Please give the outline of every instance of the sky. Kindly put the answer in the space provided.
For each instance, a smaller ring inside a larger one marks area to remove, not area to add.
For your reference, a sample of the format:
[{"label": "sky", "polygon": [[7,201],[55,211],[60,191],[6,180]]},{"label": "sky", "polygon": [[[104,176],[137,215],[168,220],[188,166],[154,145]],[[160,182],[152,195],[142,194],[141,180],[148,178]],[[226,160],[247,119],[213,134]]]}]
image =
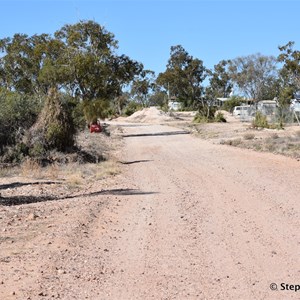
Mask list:
[{"label": "sky", "polygon": [[296,0],[209,0],[85,0],[30,0],[0,0],[1,15],[0,20],[0,38],[11,37],[16,33],[22,33],[30,35],[45,33],[52,34],[66,24],[73,24],[83,20],[92,20],[102,25],[110,32],[114,34],[119,43],[118,54],[124,54],[142,63],[146,69],[155,71],[156,75],[165,71],[170,54],[170,46],[182,45],[187,52],[195,58],[201,59],[206,67],[212,69],[219,61],[258,53],[277,56],[279,53],[278,46],[284,45],[290,41],[295,41],[295,49],[300,50],[300,24],[299,19],[300,1]]}]

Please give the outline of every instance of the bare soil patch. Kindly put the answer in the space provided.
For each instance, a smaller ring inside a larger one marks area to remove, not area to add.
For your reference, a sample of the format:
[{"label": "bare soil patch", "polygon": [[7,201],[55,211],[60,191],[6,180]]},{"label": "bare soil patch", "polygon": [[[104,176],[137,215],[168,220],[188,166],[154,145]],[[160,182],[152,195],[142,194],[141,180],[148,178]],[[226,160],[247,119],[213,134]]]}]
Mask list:
[{"label": "bare soil patch", "polygon": [[216,144],[226,145],[258,151],[267,152],[288,156],[296,159],[300,159],[300,126],[296,125],[287,125],[283,130],[273,129],[256,129],[252,127],[251,123],[233,122],[229,122],[225,123],[197,124],[187,126],[197,136],[203,139],[208,140]]},{"label": "bare soil patch", "polygon": [[[283,129],[265,129],[261,128],[257,129],[252,126],[251,122],[241,122],[238,117],[236,117],[225,111],[221,111],[224,115],[227,121],[226,123],[201,123],[199,124],[193,123],[194,114],[186,112],[187,113],[177,112],[172,113],[177,119],[169,123],[173,125],[189,131],[199,138],[212,142],[211,143],[231,146],[263,152],[268,152],[274,154],[283,155],[300,160],[300,126],[296,124],[292,125],[287,124]],[[186,115],[180,120],[182,114]]]},{"label": "bare soil patch", "polygon": [[123,121],[131,123],[159,123],[173,121],[176,119],[174,115],[172,117],[172,114],[164,112],[161,110],[155,107],[148,107],[150,108],[145,108],[134,113],[128,117],[125,118],[123,117],[118,118],[116,121]]}]

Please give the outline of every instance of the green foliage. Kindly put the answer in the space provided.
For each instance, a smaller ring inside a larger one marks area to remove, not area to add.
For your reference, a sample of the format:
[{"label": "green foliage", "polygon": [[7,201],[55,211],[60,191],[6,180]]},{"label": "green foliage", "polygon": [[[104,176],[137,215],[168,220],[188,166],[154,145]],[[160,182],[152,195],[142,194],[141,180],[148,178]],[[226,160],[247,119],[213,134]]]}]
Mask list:
[{"label": "green foliage", "polygon": [[149,105],[152,106],[158,106],[162,107],[166,106],[168,111],[167,99],[167,95],[166,92],[162,91],[158,88],[157,88],[154,93],[150,96],[149,101]]},{"label": "green foliage", "polygon": [[226,122],[226,120],[223,113],[219,112],[217,112],[217,115],[216,113],[214,120],[216,121],[214,122],[218,122],[222,123]]},{"label": "green foliage", "polygon": [[98,100],[88,101],[84,101],[83,104],[83,112],[87,123],[96,122],[98,118],[102,119],[108,116],[109,114],[109,104],[107,100],[103,99],[96,99]]},{"label": "green foliage", "polygon": [[283,88],[282,88],[279,94],[278,101],[278,106],[282,108],[284,108],[290,105],[290,101],[293,97],[293,93],[294,89],[290,86],[288,86]]},{"label": "green foliage", "polygon": [[48,125],[45,136],[45,138],[48,145],[51,148],[63,149],[64,137],[64,126],[62,123],[61,125],[59,121],[54,121]]},{"label": "green foliage", "polygon": [[260,112],[258,112],[260,111],[256,112],[255,118],[252,123],[252,125],[256,128],[269,128],[269,123],[268,125],[267,117]]},{"label": "green foliage", "polygon": [[0,90],[0,154],[3,152],[5,146],[14,145],[20,141],[24,133],[36,120],[41,107],[40,100],[36,97],[23,95],[13,92],[9,92],[5,90]]},{"label": "green foliage", "polygon": [[42,144],[38,142],[36,142],[36,143],[32,145],[33,146],[29,149],[29,153],[28,153],[30,157],[43,157],[46,153],[46,151],[43,145],[44,144]]},{"label": "green foliage", "polygon": [[154,72],[152,71],[146,70],[141,72],[140,76],[138,78],[134,79],[131,88],[131,94],[134,100],[139,103],[144,107],[148,106],[149,102],[149,98],[151,93],[154,89]]},{"label": "green foliage", "polygon": [[5,38],[0,41],[0,50],[3,54],[0,59],[0,85],[10,90],[13,90],[17,92],[28,94],[40,94],[44,92],[44,87],[39,80],[39,74],[41,67],[44,63],[47,46],[51,39],[49,35],[44,34],[40,35],[29,36],[25,34],[16,34],[11,38]]},{"label": "green foliage", "polygon": [[210,90],[211,90],[210,94],[211,94],[213,98],[223,97],[225,98],[229,97],[229,95],[232,89],[233,85],[228,70],[228,65],[229,61],[223,60],[218,63],[218,64],[214,66],[214,70],[210,73],[211,76],[209,80],[210,84]]},{"label": "green foliage", "polygon": [[[29,36],[25,34],[16,34],[12,37],[0,39],[0,156],[5,152],[7,160],[17,160],[26,155],[42,157],[51,149],[64,151],[73,146],[75,129],[85,127],[87,122],[91,122],[98,118],[103,118],[111,114],[115,114],[116,110],[121,113],[129,97],[123,97],[122,89],[130,84],[143,70],[143,65],[131,59],[125,55],[117,55],[115,51],[117,49],[118,43],[113,34],[109,32],[102,26],[93,21],[81,21],[72,25],[65,25],[52,36],[47,34]],[[26,147],[21,147],[21,143],[25,143]],[[117,99],[117,104],[113,102]],[[144,93],[143,89],[139,92]]]},{"label": "green foliage", "polygon": [[10,163],[18,163],[24,159],[28,153],[28,147],[23,143],[21,142],[14,145],[8,146],[6,146],[2,156],[0,156],[0,160],[1,162]]},{"label": "green foliage", "polygon": [[194,118],[193,121],[195,123],[208,123],[209,121],[209,119],[205,116],[199,113],[197,113]]},{"label": "green foliage", "polygon": [[142,70],[143,66],[125,55],[117,56],[114,51],[117,47],[118,43],[114,38],[113,34],[109,32],[102,26],[93,21],[81,21],[73,25],[65,25],[55,33],[55,38],[63,44],[62,50],[56,61],[54,61],[55,65],[59,65],[63,67],[58,69],[59,73],[57,77],[62,79],[58,82],[70,90],[72,95],[77,95],[83,100],[106,99],[112,100],[122,94],[122,87],[128,85]]},{"label": "green foliage", "polygon": [[77,98],[67,97],[65,101],[65,106],[69,108],[68,109],[72,118],[74,125],[75,128],[79,130],[83,130],[86,126],[86,119],[84,115],[83,102],[79,101]]},{"label": "green foliage", "polygon": [[132,60],[125,55],[116,55],[115,50],[118,44],[113,35],[102,26],[93,21],[81,21],[72,25],[65,25],[52,36],[46,34],[30,36],[23,34],[16,34],[11,38],[0,39],[0,50],[3,54],[0,58],[0,85],[8,89],[27,94],[46,94],[51,87],[60,88],[70,95],[79,97],[83,100],[89,100],[106,98],[111,100],[120,95],[123,87],[129,84],[143,69],[142,64]]},{"label": "green foliage", "polygon": [[226,122],[226,120],[221,112],[217,112],[217,108],[216,107],[204,106],[200,107],[200,108],[195,116],[193,121],[196,123],[200,123],[219,122]]},{"label": "green foliage", "polygon": [[142,106],[138,103],[134,101],[130,101],[127,105],[124,110],[124,114],[125,116],[129,116],[133,114],[135,112],[142,108]]},{"label": "green foliage", "polygon": [[233,81],[244,93],[246,95],[251,99],[258,100],[263,100],[266,94],[271,95],[268,89],[274,87],[274,81],[277,81],[278,72],[276,68],[276,61],[275,57],[271,56],[265,56],[258,53],[256,54],[250,55],[242,57],[238,57],[235,59],[230,61],[229,65],[229,69],[230,75]]},{"label": "green foliage", "polygon": [[168,61],[167,68],[165,72],[159,74],[156,83],[160,86],[162,86],[165,90],[169,92],[170,96],[175,96],[178,100],[182,102],[183,109],[186,107],[191,107],[195,108],[199,99],[203,93],[203,88],[202,84],[206,77],[208,72],[204,66],[203,61],[193,57],[180,45],[171,47],[170,55],[170,59]]},{"label": "green foliage", "polygon": [[224,106],[223,104],[222,109],[223,109],[231,113],[232,113],[235,106],[240,106],[242,102],[243,99],[240,97],[234,96],[230,98],[230,100],[224,102]]},{"label": "green foliage", "polygon": [[285,45],[278,48],[281,52],[281,53],[278,57],[278,61],[284,63],[283,70],[284,73],[288,75],[289,79],[289,83],[296,87],[296,89],[300,89],[300,51],[298,50],[293,50],[294,42],[290,41]]},{"label": "green foliage", "polygon": [[165,103],[163,103],[160,107],[161,110],[166,113],[169,112],[169,106]]}]

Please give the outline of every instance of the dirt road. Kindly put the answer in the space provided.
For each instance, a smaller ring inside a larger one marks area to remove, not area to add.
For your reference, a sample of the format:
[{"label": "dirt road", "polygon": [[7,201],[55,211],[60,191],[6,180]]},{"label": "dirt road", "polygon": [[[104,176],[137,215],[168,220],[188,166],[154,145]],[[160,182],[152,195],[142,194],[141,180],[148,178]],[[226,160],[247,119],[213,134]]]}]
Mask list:
[{"label": "dirt road", "polygon": [[[86,194],[54,203],[33,204],[39,211],[39,220],[28,220],[28,228],[40,224],[35,235],[13,243],[23,249],[6,255],[6,262],[1,251],[0,299],[208,299],[300,299],[300,291],[294,291],[300,283],[300,205],[300,162],[285,157],[233,148],[209,143],[168,126],[128,124],[123,126],[125,146],[121,161],[123,172],[105,191],[96,186],[90,187]],[[272,283],[277,284],[278,290],[274,291],[269,288]],[[4,243],[6,253],[15,246],[9,246]]]}]

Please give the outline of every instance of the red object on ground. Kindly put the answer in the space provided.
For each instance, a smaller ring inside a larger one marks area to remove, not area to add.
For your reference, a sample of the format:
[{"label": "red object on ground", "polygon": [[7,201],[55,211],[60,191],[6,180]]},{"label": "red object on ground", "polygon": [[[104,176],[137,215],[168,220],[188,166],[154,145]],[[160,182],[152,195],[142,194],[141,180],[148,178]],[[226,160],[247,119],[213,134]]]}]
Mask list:
[{"label": "red object on ground", "polygon": [[102,131],[101,125],[97,123],[95,124],[91,124],[90,127],[90,133],[96,132],[97,133],[98,133]]}]

